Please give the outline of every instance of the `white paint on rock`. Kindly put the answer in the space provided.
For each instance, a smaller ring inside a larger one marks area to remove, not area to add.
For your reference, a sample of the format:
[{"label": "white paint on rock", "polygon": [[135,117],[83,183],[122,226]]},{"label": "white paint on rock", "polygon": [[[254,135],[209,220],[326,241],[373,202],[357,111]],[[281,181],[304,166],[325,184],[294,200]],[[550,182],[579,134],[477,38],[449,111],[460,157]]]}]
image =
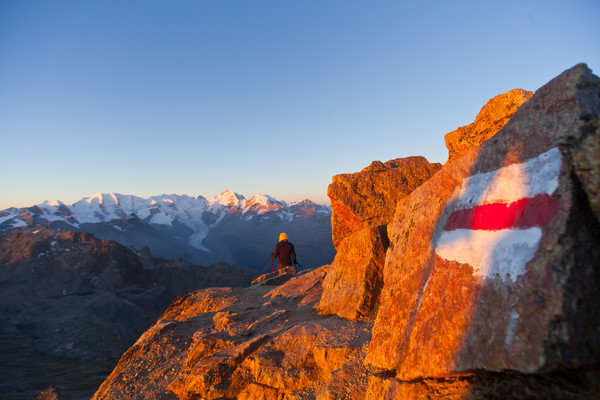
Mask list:
[{"label": "white paint on rock", "polygon": [[476,205],[486,204],[495,202],[510,203],[526,197],[533,197],[539,194],[552,194],[558,186],[558,175],[562,162],[562,157],[558,148],[554,148],[523,163],[514,164],[491,172],[474,175],[464,180],[458,197],[455,204],[456,209],[470,208]]},{"label": "white paint on rock", "polygon": [[440,257],[471,265],[474,269],[475,274],[483,278],[490,278],[498,275],[505,280],[509,279],[514,282],[518,276],[526,272],[525,267],[526,263],[533,258],[542,233],[540,228],[535,227],[523,230],[506,229],[495,231],[489,231],[460,229],[442,233],[435,250]]},{"label": "white paint on rock", "polygon": [[[486,279],[497,275],[506,280],[515,281],[518,277],[526,272],[526,264],[533,258],[542,235],[542,228],[535,227],[527,229],[504,229],[493,231],[488,230],[460,229],[442,232],[435,246],[435,252],[442,258],[468,264],[472,266],[476,275]],[[523,163],[514,164],[491,172],[478,174],[465,179],[459,191],[458,197],[454,199],[451,212],[460,209],[466,209],[495,202],[508,203],[540,194],[551,194],[558,188],[558,176],[562,162],[562,157],[558,148],[554,148]]]}]

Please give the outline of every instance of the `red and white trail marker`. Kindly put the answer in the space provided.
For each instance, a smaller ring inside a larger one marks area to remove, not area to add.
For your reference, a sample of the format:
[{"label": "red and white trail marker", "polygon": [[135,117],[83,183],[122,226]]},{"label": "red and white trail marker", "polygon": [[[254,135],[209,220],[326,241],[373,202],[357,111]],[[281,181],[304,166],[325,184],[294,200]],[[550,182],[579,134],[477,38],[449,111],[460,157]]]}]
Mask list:
[{"label": "red and white trail marker", "polygon": [[518,276],[526,272],[526,264],[533,258],[542,235],[542,228],[555,216],[559,209],[558,199],[552,195],[558,186],[558,177],[562,162],[561,154],[557,147],[522,163],[510,165],[491,172],[472,175],[463,181],[458,196],[451,201],[446,213],[450,212],[440,236],[435,246],[435,252],[443,258],[469,264],[474,268],[477,275],[486,278],[498,275],[504,279],[515,281]]}]

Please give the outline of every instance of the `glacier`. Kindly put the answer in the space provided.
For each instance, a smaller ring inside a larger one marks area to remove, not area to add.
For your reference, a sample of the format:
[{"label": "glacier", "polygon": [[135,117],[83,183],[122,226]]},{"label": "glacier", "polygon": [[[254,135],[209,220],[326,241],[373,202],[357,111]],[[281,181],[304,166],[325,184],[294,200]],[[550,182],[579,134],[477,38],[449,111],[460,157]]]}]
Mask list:
[{"label": "glacier", "polygon": [[0,230],[6,231],[16,228],[31,225],[47,225],[54,222],[60,222],[77,229],[83,224],[96,224],[135,217],[146,223],[158,226],[171,227],[182,224],[191,231],[187,239],[189,245],[199,250],[211,252],[203,243],[212,228],[219,224],[227,215],[236,214],[242,219],[247,221],[270,212],[277,212],[268,217],[276,216],[283,221],[290,222],[299,217],[297,210],[302,207],[311,208],[318,214],[331,214],[330,206],[316,204],[308,200],[289,204],[265,194],[255,195],[248,199],[241,195],[232,191],[227,190],[219,195],[209,198],[175,194],[166,194],[144,198],[133,195],[125,195],[117,193],[96,193],[80,200],[71,205],[67,205],[60,201],[49,201],[27,208],[9,208],[0,212]]}]

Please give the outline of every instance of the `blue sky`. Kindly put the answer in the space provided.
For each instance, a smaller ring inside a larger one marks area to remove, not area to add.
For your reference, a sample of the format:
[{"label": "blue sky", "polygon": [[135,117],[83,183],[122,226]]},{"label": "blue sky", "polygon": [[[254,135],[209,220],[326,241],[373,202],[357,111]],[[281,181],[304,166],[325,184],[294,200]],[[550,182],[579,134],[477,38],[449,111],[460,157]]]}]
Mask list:
[{"label": "blue sky", "polygon": [[69,204],[97,192],[131,194],[145,197],[167,193],[214,196],[229,188],[247,197],[264,193],[285,201],[311,200],[329,204],[325,193],[333,175],[359,171],[373,161],[423,154],[431,162],[445,162],[447,155],[443,135],[472,121],[489,98],[517,87],[534,91],[567,68],[584,61],[598,75],[600,71],[600,1],[330,1],[12,1],[0,0],[0,209],[33,205],[48,200],[61,200]]}]

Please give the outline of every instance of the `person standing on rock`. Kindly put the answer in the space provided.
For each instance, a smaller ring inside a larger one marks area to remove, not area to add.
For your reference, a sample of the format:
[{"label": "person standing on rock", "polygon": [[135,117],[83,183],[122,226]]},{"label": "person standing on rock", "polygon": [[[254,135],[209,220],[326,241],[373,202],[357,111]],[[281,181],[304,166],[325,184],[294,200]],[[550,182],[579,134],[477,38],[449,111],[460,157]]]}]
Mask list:
[{"label": "person standing on rock", "polygon": [[298,265],[296,257],[295,250],[293,244],[289,242],[286,233],[281,233],[279,237],[279,241],[276,246],[275,251],[271,255],[272,260],[278,258],[277,265],[277,270],[280,271],[284,268],[289,267],[293,265]]}]

